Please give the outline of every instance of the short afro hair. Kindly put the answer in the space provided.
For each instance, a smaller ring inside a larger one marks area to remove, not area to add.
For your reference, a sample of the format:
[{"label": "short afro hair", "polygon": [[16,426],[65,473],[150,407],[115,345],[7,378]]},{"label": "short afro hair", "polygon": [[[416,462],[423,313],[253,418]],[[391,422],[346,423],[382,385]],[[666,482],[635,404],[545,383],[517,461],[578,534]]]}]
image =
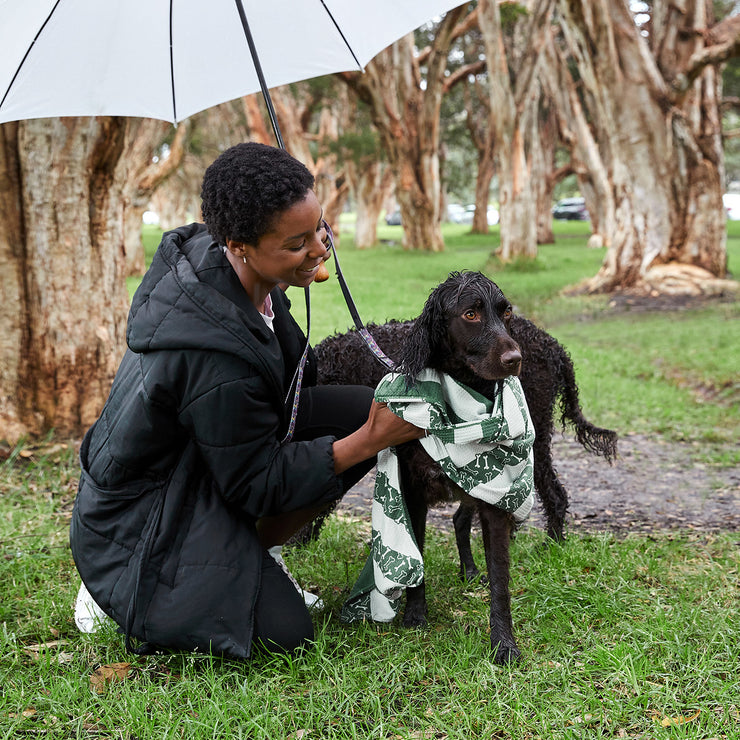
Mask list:
[{"label": "short afro hair", "polygon": [[208,167],[204,175],[201,194],[203,218],[210,234],[219,244],[224,245],[230,239],[255,246],[262,236],[272,228],[276,215],[303,200],[314,185],[314,177],[304,165],[282,149],[257,143],[241,143],[226,150]]}]

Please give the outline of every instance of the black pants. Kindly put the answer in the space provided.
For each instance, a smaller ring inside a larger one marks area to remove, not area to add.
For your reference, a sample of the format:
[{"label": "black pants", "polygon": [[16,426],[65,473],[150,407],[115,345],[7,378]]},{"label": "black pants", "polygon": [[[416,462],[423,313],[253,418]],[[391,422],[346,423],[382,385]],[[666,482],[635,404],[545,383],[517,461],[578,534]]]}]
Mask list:
[{"label": "black pants", "polygon": [[[314,639],[314,632],[312,620],[301,595],[284,572],[265,549],[263,559],[260,590],[255,608],[253,639],[258,648],[272,652],[291,652]],[[362,386],[318,386],[304,389],[301,394],[294,441],[303,441],[329,435],[342,438],[357,430],[367,419],[373,395],[372,389]],[[340,476],[343,494],[371,470],[376,461],[374,457],[348,469]]]}]

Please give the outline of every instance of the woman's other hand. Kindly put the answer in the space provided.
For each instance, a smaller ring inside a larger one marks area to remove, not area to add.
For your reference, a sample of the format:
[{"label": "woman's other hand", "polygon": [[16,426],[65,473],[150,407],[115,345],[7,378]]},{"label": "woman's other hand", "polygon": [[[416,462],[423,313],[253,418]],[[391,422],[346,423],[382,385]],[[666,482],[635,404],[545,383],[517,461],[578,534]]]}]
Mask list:
[{"label": "woman's other hand", "polygon": [[376,452],[388,447],[397,445],[423,437],[426,431],[406,421],[389,410],[386,403],[379,403],[373,400],[367,423],[371,429],[371,434],[375,435],[378,441],[378,448]]},{"label": "woman's other hand", "polygon": [[335,465],[335,472],[338,474],[358,463],[375,455],[382,449],[418,439],[424,436],[425,430],[415,426],[397,416],[388,409],[386,404],[373,401],[369,414],[368,419],[362,427],[352,434],[335,442],[333,446]]}]

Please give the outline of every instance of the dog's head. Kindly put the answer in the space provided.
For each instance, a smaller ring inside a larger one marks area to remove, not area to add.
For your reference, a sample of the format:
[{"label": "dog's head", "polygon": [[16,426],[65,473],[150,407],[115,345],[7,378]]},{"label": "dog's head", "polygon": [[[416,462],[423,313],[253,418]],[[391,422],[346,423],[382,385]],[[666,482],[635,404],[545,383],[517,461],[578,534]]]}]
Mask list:
[{"label": "dog's head", "polygon": [[520,347],[510,335],[508,329],[512,308],[508,300],[496,284],[479,272],[452,272],[447,279],[432,291],[421,314],[416,320],[410,340],[402,351],[399,366],[408,379],[412,379],[426,366],[451,375],[463,383],[471,385],[471,379],[497,380],[520,373],[522,357]]}]

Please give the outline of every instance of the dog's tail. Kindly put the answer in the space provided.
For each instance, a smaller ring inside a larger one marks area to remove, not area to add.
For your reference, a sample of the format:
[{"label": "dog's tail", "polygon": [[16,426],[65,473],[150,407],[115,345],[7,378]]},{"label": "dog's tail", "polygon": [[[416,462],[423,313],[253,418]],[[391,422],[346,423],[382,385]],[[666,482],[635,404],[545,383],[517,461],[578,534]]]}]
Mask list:
[{"label": "dog's tail", "polygon": [[588,451],[604,457],[609,463],[613,463],[617,456],[617,442],[618,436],[615,431],[598,427],[589,422],[583,415],[579,400],[579,395],[572,361],[566,350],[561,346],[562,355],[560,365],[561,380],[560,395],[561,422],[564,428],[569,421],[574,427],[577,441]]}]

